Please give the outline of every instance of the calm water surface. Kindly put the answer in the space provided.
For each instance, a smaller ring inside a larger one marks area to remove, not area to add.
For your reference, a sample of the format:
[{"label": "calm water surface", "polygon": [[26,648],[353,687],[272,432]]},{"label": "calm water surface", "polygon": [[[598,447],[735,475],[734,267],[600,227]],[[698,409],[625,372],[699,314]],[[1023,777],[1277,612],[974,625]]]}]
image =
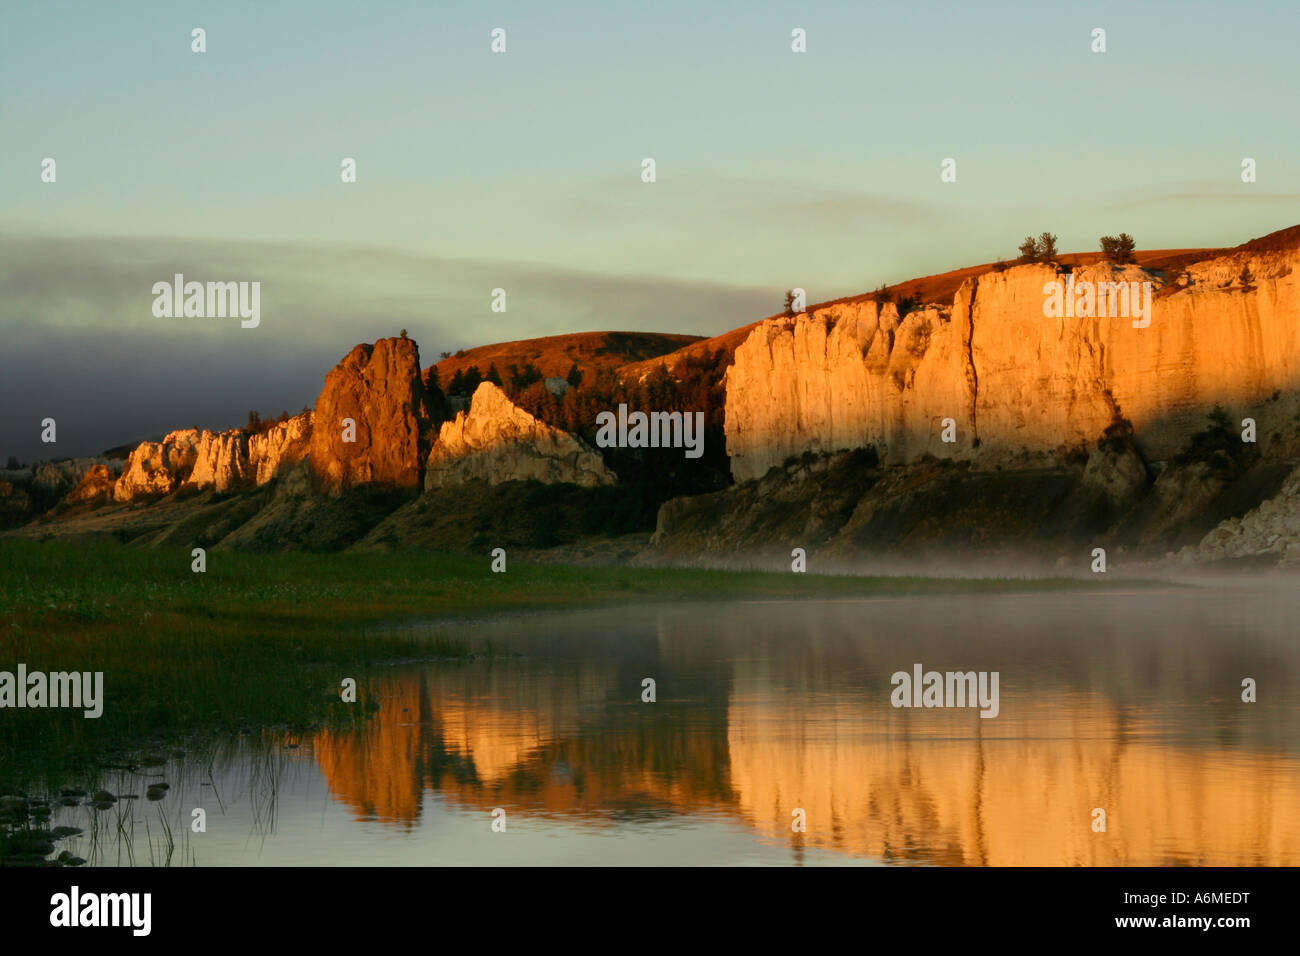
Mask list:
[{"label": "calm water surface", "polygon": [[[1295,636],[1300,597],[1281,591],[1169,590],[677,605],[521,615],[437,628],[494,650],[491,660],[396,667],[370,685],[382,704],[373,722],[358,732],[233,745],[210,773],[175,760],[165,771],[173,789],[161,804],[125,801],[117,812],[131,818],[120,839],[90,840],[91,833],[60,844],[98,864],[248,865],[613,864],[1300,865],[1300,657]],[[998,671],[1001,713],[983,720],[975,709],[894,709],[889,676],[917,663],[929,670]],[[86,827],[86,808],[71,808],[54,822]],[[1242,678],[1258,680],[1258,703],[1240,702]],[[207,833],[188,832],[193,807],[207,810]],[[1107,811],[1106,833],[1092,832],[1093,808]],[[657,702],[641,702],[646,677],[656,680]],[[492,832],[492,810],[505,810],[506,832]],[[796,808],[805,812],[806,832],[791,830]],[[175,845],[168,857],[160,834],[169,826]]]}]

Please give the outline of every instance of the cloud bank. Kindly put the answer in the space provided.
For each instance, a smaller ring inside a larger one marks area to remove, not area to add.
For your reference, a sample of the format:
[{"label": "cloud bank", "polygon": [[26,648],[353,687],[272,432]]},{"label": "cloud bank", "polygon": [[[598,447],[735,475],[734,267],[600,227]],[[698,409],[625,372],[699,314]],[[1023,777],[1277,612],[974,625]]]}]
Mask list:
[{"label": "cloud bank", "polygon": [[[597,275],[536,264],[437,259],[380,248],[328,243],[0,236],[0,408],[0,456],[15,455],[25,461],[90,454],[180,427],[224,428],[242,424],[250,408],[273,414],[313,403],[326,373],[353,345],[406,330],[420,345],[426,366],[443,350],[574,331],[629,330],[715,334],[778,310],[781,292],[640,276]],[[151,288],[179,272],[189,281],[261,281],[261,323],[257,329],[241,329],[238,318],[155,318]],[[40,421],[50,416],[58,423],[58,445],[40,443]],[[489,307],[493,288],[507,289],[507,312],[494,314]]]}]

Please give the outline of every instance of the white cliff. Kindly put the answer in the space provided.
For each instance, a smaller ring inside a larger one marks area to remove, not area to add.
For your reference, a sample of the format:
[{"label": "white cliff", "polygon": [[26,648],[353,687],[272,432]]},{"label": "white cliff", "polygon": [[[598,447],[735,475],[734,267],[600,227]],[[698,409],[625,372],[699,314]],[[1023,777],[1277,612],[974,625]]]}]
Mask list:
[{"label": "white cliff", "polygon": [[604,464],[600,454],[570,433],[546,424],[512,403],[499,387],[484,381],[474,393],[469,411],[458,413],[454,420],[444,423],[427,461],[425,480],[426,489],[478,480],[496,484],[513,480],[535,480],[548,483],[571,483],[589,487],[616,483],[616,477]]},{"label": "white cliff", "polygon": [[143,442],[132,451],[125,468],[114,486],[113,499],[119,502],[170,494],[183,486],[226,492],[265,484],[274,478],[281,467],[301,461],[308,451],[312,417],[308,412],[274,425],[267,432],[249,437],[244,430],[234,429],[221,432],[191,429],[170,432],[161,442]]},{"label": "white cliff", "polygon": [[[737,349],[727,379],[725,428],[733,475],[739,481],[759,477],[791,456],[875,445],[883,461],[903,463],[925,453],[992,464],[1023,453],[1051,452],[1093,443],[1118,415],[1133,423],[1137,444],[1150,458],[1161,459],[1178,450],[1217,402],[1237,416],[1255,417],[1262,435],[1294,415],[1300,371],[1300,253],[1235,253],[1197,264],[1160,295],[1163,276],[1105,263],[1075,269],[1074,282],[1152,282],[1150,324],[1135,328],[1136,315],[1045,317],[1047,284],[1066,278],[1051,266],[1035,264],[988,272],[963,284],[951,307],[928,307],[899,318],[895,306],[866,300],[762,322]],[[951,419],[952,444],[944,441],[945,419]],[[1243,266],[1250,270],[1250,284],[1240,281]]]},{"label": "white cliff", "polygon": [[169,494],[178,488],[191,472],[197,459],[196,445],[200,434],[196,428],[169,432],[161,442],[143,442],[131,452],[126,466],[115,484],[113,496],[117,502],[130,501],[139,497]]},{"label": "white cliff", "polygon": [[251,483],[252,468],[248,456],[248,438],[245,432],[238,430],[216,433],[206,430],[201,433],[196,445],[196,460],[188,479],[188,483],[198,488],[212,487],[220,493]]},{"label": "white cliff", "polygon": [[255,473],[255,482],[259,487],[273,479],[282,466],[295,464],[306,456],[309,448],[313,417],[313,413],[308,411],[276,424],[261,434],[251,436],[248,440],[248,454],[250,463]]}]

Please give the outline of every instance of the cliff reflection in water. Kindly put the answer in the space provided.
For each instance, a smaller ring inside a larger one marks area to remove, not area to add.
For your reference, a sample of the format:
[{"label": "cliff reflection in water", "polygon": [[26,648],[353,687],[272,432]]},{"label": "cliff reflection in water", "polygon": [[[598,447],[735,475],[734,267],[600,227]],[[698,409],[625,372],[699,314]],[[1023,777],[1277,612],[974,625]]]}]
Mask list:
[{"label": "cliff reflection in water", "polygon": [[[554,614],[490,623],[473,632],[527,656],[411,670],[375,687],[383,699],[375,723],[361,735],[317,737],[314,752],[334,795],[361,817],[414,828],[430,795],[471,812],[504,806],[512,816],[614,830],[633,821],[706,814],[743,824],[765,841],[890,861],[960,865],[1150,865],[1154,864],[1293,865],[1300,863],[1300,773],[1294,643],[1286,637],[1295,599],[1261,594],[1162,593],[1120,595],[1067,594],[962,598],[898,598],[864,602],[764,603]],[[1002,713],[982,721],[975,709],[893,710],[888,676],[916,662],[937,670],[999,670]],[[1260,703],[1239,702],[1241,676],[1260,680]],[[657,680],[658,702],[641,703],[642,678]],[[1107,812],[1107,833],[1091,832],[1092,809]],[[791,832],[792,809],[806,810],[807,832]]]}]

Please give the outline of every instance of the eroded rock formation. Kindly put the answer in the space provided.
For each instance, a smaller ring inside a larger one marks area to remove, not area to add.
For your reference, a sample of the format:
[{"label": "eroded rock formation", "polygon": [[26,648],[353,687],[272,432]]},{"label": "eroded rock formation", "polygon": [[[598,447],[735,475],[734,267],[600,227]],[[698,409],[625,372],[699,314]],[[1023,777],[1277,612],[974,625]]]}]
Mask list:
[{"label": "eroded rock formation", "polygon": [[260,486],[272,480],[282,468],[299,462],[307,455],[312,427],[313,413],[308,411],[275,425],[261,434],[250,436],[248,440],[248,453],[256,484]]},{"label": "eroded rock formation", "polygon": [[495,485],[510,480],[535,480],[547,483],[570,483],[588,487],[615,483],[616,477],[604,464],[600,454],[572,434],[544,423],[511,402],[501,389],[489,382],[483,382],[475,392],[468,412],[459,412],[454,420],[444,423],[428,458],[424,486],[431,488],[479,479]]},{"label": "eroded rock formation", "polygon": [[285,466],[301,461],[306,456],[313,414],[307,412],[273,425],[267,432],[249,437],[242,428],[218,432],[190,429],[169,433],[161,443],[143,442],[133,451],[113,490],[113,499],[120,502],[169,494],[184,486],[200,489],[212,489],[223,493],[268,483]]},{"label": "eroded rock formation", "polygon": [[121,502],[170,494],[183,486],[226,492],[268,483],[285,469],[307,458],[322,490],[334,495],[351,486],[371,483],[418,489],[427,451],[429,423],[426,393],[420,375],[418,348],[412,340],[394,338],[355,347],[327,376],[316,409],[275,424],[263,433],[251,436],[241,429],[216,432],[191,429],[171,432],[160,442],[143,442],[133,451],[114,489],[114,500]]},{"label": "eroded rock formation", "polygon": [[[1092,444],[1119,415],[1133,422],[1136,443],[1150,459],[1164,458],[1181,447],[1216,402],[1257,421],[1263,435],[1296,412],[1295,392],[1300,379],[1300,252],[1234,253],[1194,265],[1177,277],[1103,263],[1075,269],[1074,282],[1151,282],[1154,300],[1149,325],[1135,329],[1133,315],[1045,318],[1046,284],[1067,278],[1050,265],[1024,265],[966,280],[951,307],[927,307],[900,317],[893,303],[853,302],[762,322],[739,348],[727,375],[726,432],[733,476],[740,481],[759,477],[773,466],[808,451],[825,453],[874,445],[885,462],[907,462],[925,453],[992,464],[1026,453],[1048,453]],[[952,419],[956,442],[943,442],[944,419]]]},{"label": "eroded rock formation", "polygon": [[112,500],[115,484],[115,479],[109,467],[104,464],[96,464],[87,471],[77,485],[64,499],[70,504],[101,504]]},{"label": "eroded rock formation", "polygon": [[198,488],[212,487],[220,493],[252,483],[253,470],[250,466],[248,451],[248,437],[245,432],[238,430],[216,433],[204,430],[195,444],[196,460],[187,481]]},{"label": "eroded rock formation", "polygon": [[143,442],[131,452],[126,466],[114,487],[114,499],[119,502],[131,501],[137,498],[170,494],[189,476],[197,459],[197,448],[200,432],[194,428],[169,432],[161,442]]},{"label": "eroded rock formation", "polygon": [[356,346],[327,376],[316,405],[309,444],[310,464],[323,490],[334,496],[355,485],[376,484],[400,488],[419,488],[429,444],[429,411],[416,342],[406,338],[390,338]]}]

